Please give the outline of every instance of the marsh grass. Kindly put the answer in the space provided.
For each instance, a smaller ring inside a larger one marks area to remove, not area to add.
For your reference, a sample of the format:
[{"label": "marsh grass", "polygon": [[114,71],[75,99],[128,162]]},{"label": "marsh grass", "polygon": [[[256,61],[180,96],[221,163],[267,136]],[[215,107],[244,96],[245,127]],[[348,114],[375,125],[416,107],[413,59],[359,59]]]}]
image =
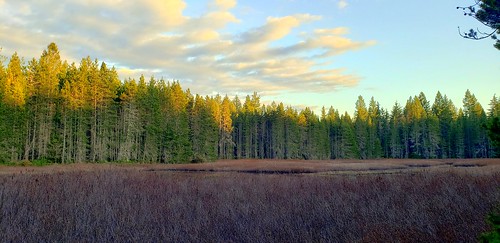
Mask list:
[{"label": "marsh grass", "polygon": [[152,242],[310,242],[360,242],[388,241],[411,242],[476,241],[481,233],[490,229],[485,220],[486,216],[500,199],[500,173],[493,171],[486,173],[468,173],[458,169],[482,169],[487,168],[459,168],[426,173],[344,175],[286,174],[261,174],[229,172],[197,172],[155,171],[118,166],[106,166],[102,165],[80,170],[62,170],[51,173],[0,173],[0,240],[7,242],[27,242],[96,241],[127,242],[133,241]]}]

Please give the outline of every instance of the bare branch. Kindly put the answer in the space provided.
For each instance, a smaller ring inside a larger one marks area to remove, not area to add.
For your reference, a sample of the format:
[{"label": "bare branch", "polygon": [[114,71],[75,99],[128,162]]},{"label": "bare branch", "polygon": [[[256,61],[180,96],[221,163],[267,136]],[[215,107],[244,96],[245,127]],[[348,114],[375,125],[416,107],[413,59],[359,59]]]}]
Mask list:
[{"label": "bare branch", "polygon": [[500,49],[500,42],[497,38],[496,33],[500,33],[499,14],[499,6],[497,6],[497,3],[491,3],[487,1],[481,0],[474,0],[474,4],[466,7],[458,7],[456,8],[462,10],[464,15],[468,16],[473,18],[485,26],[492,29],[492,31],[483,31],[478,28],[474,29],[470,29],[467,33],[466,31],[462,32],[459,26],[458,30],[459,35],[464,38],[474,40],[481,40],[491,38],[497,41],[495,45],[496,48]]},{"label": "bare branch", "polygon": [[[481,32],[478,28],[477,31],[470,30],[470,33],[462,32],[461,31],[459,26],[458,29],[459,35],[463,37],[464,38],[474,40],[480,40],[492,37],[498,30],[496,29],[494,30],[490,33]],[[479,33],[483,36],[478,37],[476,33]]]}]

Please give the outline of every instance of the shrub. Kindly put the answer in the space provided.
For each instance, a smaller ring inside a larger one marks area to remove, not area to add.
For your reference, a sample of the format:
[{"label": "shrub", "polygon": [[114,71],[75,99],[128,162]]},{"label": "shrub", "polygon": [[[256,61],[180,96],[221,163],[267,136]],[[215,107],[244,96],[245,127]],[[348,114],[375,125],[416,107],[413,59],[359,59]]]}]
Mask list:
[{"label": "shrub", "polygon": [[493,211],[489,215],[488,213],[487,221],[490,225],[492,228],[492,230],[488,232],[481,234],[480,239],[481,242],[500,242],[500,205],[497,205]]}]

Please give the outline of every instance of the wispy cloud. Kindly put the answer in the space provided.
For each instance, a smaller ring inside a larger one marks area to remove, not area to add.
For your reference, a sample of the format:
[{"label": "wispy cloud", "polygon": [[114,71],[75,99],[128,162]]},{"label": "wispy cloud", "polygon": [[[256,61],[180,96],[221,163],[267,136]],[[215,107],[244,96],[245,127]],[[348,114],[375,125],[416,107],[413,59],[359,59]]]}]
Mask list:
[{"label": "wispy cloud", "polygon": [[[238,4],[235,0],[217,0],[207,3],[207,10],[199,16],[188,16],[183,13],[190,6],[181,0],[158,1],[154,0],[140,1],[109,0],[67,1],[46,0],[42,1],[0,1],[0,22],[0,39],[5,53],[17,51],[28,58],[38,56],[48,43],[55,42],[59,45],[64,58],[78,62],[80,58],[87,55],[101,59],[116,66],[122,78],[137,77],[141,74],[180,80],[197,93],[208,94],[214,92],[233,94],[251,92],[328,92],[338,88],[355,86],[361,80],[358,76],[350,74],[345,68],[324,64],[334,56],[373,45],[375,41],[356,41],[346,37],[349,31],[347,27],[309,29],[297,36],[294,31],[313,22],[321,21],[322,16],[303,14],[267,18],[263,24],[237,33],[230,32],[225,28],[230,24],[238,24],[242,21],[230,11]],[[291,37],[294,42],[278,42]]]},{"label": "wispy cloud", "polygon": [[338,4],[338,8],[341,9],[343,9],[347,7],[348,6],[348,2],[345,0],[339,0]]}]

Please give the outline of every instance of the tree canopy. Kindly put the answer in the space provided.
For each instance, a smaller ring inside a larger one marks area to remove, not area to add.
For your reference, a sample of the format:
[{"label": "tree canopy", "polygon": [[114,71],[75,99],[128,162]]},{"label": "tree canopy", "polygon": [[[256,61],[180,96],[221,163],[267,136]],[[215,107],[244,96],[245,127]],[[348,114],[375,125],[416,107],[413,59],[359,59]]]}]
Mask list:
[{"label": "tree canopy", "polygon": [[310,107],[301,110],[275,102],[264,105],[257,92],[245,97],[200,96],[182,88],[180,82],[141,76],[138,80],[133,79],[119,80],[116,70],[105,63],[88,57],[82,58],[78,65],[61,60],[57,46],[52,42],[39,58],[26,63],[14,52],[6,67],[0,61],[0,161],[35,161],[40,160],[62,163],[111,161],[115,162],[172,163],[209,161],[220,159],[254,158],[259,159],[349,159],[396,158],[482,158],[498,156],[500,152],[498,138],[500,108],[498,98],[494,95],[487,113],[470,90],[465,91],[462,108],[457,108],[447,96],[438,92],[432,105],[424,93],[409,97],[404,106],[397,103],[389,110],[383,108],[372,96],[367,103],[361,95],[353,104],[355,112],[353,117],[334,108],[323,108],[318,116]]}]

